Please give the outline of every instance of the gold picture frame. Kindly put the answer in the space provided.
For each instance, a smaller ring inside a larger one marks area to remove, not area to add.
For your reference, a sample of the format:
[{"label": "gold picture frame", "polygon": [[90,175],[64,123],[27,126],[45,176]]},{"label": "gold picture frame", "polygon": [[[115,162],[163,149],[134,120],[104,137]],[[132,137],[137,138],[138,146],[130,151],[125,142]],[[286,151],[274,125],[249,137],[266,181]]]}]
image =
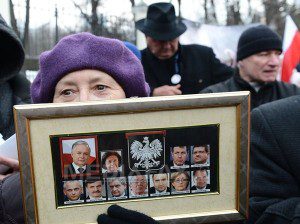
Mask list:
[{"label": "gold picture frame", "polygon": [[[14,111],[20,166],[24,211],[26,223],[96,223],[98,214],[105,213],[109,206],[116,203],[126,208],[140,211],[152,217],[162,223],[212,223],[245,220],[248,214],[249,180],[249,151],[250,103],[249,92],[233,92],[231,93],[201,94],[178,96],[143,98],[135,98],[95,102],[59,104],[38,104],[14,106]],[[148,130],[165,130],[199,126],[201,128],[211,125],[217,127],[218,151],[214,170],[216,178],[215,190],[204,194],[184,194],[161,197],[133,198],[117,201],[107,201],[103,203],[81,204],[75,204],[71,206],[58,206],[57,186],[53,156],[53,146],[50,139],[54,136],[84,135],[88,133],[113,133],[126,130],[138,132]]]}]

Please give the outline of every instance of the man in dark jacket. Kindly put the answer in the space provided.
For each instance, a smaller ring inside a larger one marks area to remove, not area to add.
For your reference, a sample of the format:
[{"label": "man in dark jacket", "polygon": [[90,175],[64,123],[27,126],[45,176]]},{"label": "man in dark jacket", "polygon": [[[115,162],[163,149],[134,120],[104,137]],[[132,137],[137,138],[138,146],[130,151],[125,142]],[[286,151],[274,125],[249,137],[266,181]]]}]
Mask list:
[{"label": "man in dark jacket", "polygon": [[251,144],[251,150],[250,155],[251,159],[250,180],[250,217],[249,224],[255,223],[259,224],[263,223],[282,224],[296,224],[300,223],[300,135],[300,96],[294,96],[263,105],[253,110],[251,115],[252,121]]},{"label": "man in dark jacket", "polygon": [[21,43],[19,39],[12,29],[8,26],[0,14],[0,106],[0,132],[5,140],[14,134],[13,105],[22,103],[30,101],[29,91],[30,83],[25,77],[24,75],[18,74],[23,64],[24,60],[24,51]]},{"label": "man in dark jacket", "polygon": [[201,45],[179,45],[179,36],[187,30],[186,25],[176,19],[174,7],[171,3],[155,3],[149,6],[147,14],[147,18],[137,21],[136,25],[137,29],[141,30],[146,36],[147,48],[142,51],[142,63],[145,71],[146,79],[150,86],[152,96],[167,95],[190,94],[200,93],[199,91],[208,86],[225,80],[232,76],[234,70],[219,61],[215,56],[212,49]]},{"label": "man in dark jacket", "polygon": [[200,92],[203,93],[225,92],[240,91],[251,91],[251,108],[253,109],[262,104],[294,95],[300,94],[300,89],[294,85],[278,81],[276,81],[276,77],[280,69],[280,55],[282,51],[282,41],[278,35],[267,27],[268,26],[261,25],[254,27],[252,27],[243,32],[238,42],[237,59],[237,67],[233,77],[223,82],[210,86]]}]

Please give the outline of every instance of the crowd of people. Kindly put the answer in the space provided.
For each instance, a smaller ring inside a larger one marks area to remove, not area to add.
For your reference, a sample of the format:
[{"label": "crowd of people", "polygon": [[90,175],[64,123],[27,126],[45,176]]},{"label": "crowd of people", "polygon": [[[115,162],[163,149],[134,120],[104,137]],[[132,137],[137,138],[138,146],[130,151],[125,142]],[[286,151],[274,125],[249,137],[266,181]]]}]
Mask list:
[{"label": "crowd of people", "polygon": [[[282,41],[278,34],[265,25],[252,27],[243,32],[239,39],[237,49],[237,65],[234,69],[223,64],[216,58],[211,48],[198,45],[181,45],[178,37],[188,29],[176,16],[174,6],[170,3],[154,3],[149,6],[146,18],[136,22],[136,27],[146,35],[147,48],[139,52],[129,43],[110,38],[98,37],[88,33],[72,34],[61,39],[52,49],[41,54],[39,72],[32,84],[20,73],[24,60],[24,50],[18,37],[0,16],[0,132],[5,140],[14,134],[12,105],[27,103],[50,103],[79,102],[95,100],[171,95],[225,92],[248,90],[251,94],[251,142],[250,153],[251,157],[250,170],[250,210],[248,223],[300,223],[300,150],[300,127],[298,123],[300,119],[300,90],[297,86],[275,80],[281,65]],[[178,172],[172,173],[170,186],[168,174],[158,174],[150,176],[153,186],[148,189],[147,178],[143,175],[132,177],[127,183],[125,178],[115,176],[109,179],[108,185],[111,198],[129,195],[133,198],[144,194],[163,194],[173,189],[180,192],[190,188],[196,191],[205,191],[210,188],[208,181],[208,170],[200,169],[192,173]],[[23,223],[24,219],[18,161],[0,156],[0,163],[12,167],[7,172],[0,174],[0,219],[4,223]],[[186,146],[178,146],[171,148],[172,162],[169,166],[182,167],[187,164],[202,165],[209,164],[209,145],[194,146],[189,153]],[[98,223],[159,223],[153,219],[143,214],[112,205],[106,213],[98,216]],[[90,169],[86,162],[89,158],[91,150],[86,142],[82,141],[73,144],[71,154],[73,161],[67,172],[83,173]],[[103,167],[108,176],[112,173],[120,173],[119,168],[123,162],[118,152],[106,152],[102,155]],[[79,181],[65,181],[63,188],[66,201],[82,200],[83,184]],[[89,200],[100,200],[103,196],[103,183],[99,181],[87,182],[86,190]],[[190,182],[192,177],[194,186]]]}]

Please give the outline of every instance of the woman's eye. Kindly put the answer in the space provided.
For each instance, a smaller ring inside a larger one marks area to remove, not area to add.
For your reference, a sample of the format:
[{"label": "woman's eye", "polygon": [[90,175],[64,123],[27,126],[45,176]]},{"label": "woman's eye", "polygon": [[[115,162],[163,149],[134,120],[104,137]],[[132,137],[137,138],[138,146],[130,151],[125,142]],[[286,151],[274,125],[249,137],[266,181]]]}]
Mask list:
[{"label": "woman's eye", "polygon": [[70,96],[72,93],[73,92],[69,89],[65,90],[64,90],[60,93],[65,96]]},{"label": "woman's eye", "polygon": [[108,86],[102,85],[98,85],[97,84],[96,89],[100,91],[104,91],[107,87]]}]

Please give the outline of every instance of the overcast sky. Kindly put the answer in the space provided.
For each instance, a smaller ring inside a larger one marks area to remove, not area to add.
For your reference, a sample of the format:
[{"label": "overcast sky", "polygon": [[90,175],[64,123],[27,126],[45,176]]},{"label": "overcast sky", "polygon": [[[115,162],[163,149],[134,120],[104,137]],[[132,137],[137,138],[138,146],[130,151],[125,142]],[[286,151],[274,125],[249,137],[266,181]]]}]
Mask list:
[{"label": "overcast sky", "polygon": [[[35,25],[35,23],[41,23],[49,21],[49,17],[54,17],[54,5],[57,4],[59,11],[65,14],[74,14],[74,10],[76,10],[74,7],[73,1],[79,3],[87,1],[85,0],[31,0],[31,18],[34,20],[31,20],[31,25]],[[131,5],[129,0],[102,0],[104,7],[104,11],[108,14],[120,16],[126,14],[131,14]],[[199,16],[203,15],[203,9],[202,4],[203,0],[183,0],[182,3],[182,15],[183,17],[194,21],[198,21]],[[226,11],[224,7],[224,0],[215,0],[216,4],[217,12],[218,19],[221,23],[225,21],[226,15]],[[16,10],[16,15],[24,19],[25,4],[25,0],[12,0],[19,10]],[[260,3],[263,0],[251,0],[252,7],[256,10],[262,12],[263,8]],[[248,4],[248,0],[241,0],[241,5],[240,9],[242,14],[242,16],[247,14]],[[171,1],[157,0],[143,0],[148,5],[155,2],[169,2]],[[178,14],[177,0],[171,0],[175,7]],[[2,6],[3,2],[8,2],[8,0],[0,0],[0,6]],[[299,2],[300,4],[300,0],[286,0],[289,2]],[[136,0],[137,5],[141,0]]]},{"label": "overcast sky", "polygon": [[[59,16],[63,18],[65,25],[75,23],[72,19],[68,19],[68,15],[74,16],[74,13],[79,13],[79,11],[74,7],[73,0],[30,0],[31,8],[31,18],[30,25],[34,27],[49,22],[49,18],[54,18],[54,8],[56,3],[58,10]],[[102,0],[103,5],[102,9],[104,13],[110,15],[123,16],[127,16],[131,14],[131,4],[129,0]],[[199,17],[204,14],[203,7],[202,8],[203,1],[197,0],[183,0],[182,3],[182,16],[193,21],[197,21]],[[226,16],[226,11],[224,7],[224,3],[220,4],[226,0],[217,0],[216,9],[219,22],[224,23]],[[12,0],[16,6],[16,15],[20,17],[20,18],[24,18],[25,0]],[[246,11],[248,7],[248,0],[242,0],[241,7],[241,11],[242,15],[246,15]],[[252,0],[251,2],[257,11],[263,11],[262,6],[257,2],[261,2],[258,0]],[[155,2],[170,2],[170,1],[158,0],[143,0],[147,5],[151,4]],[[171,1],[175,5],[176,11],[178,14],[178,9],[177,0]],[[76,0],[78,3],[86,1],[84,0]],[[141,2],[137,0],[136,3]],[[0,0],[1,1],[7,1],[5,0]]]}]

